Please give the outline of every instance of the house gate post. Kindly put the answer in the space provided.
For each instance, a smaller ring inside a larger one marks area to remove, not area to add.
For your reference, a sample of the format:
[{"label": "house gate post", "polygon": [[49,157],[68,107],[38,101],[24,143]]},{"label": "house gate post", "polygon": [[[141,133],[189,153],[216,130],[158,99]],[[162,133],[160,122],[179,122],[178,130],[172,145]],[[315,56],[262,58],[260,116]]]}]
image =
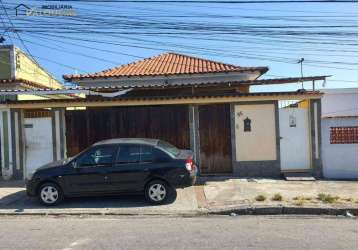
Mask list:
[{"label": "house gate post", "polygon": [[7,180],[12,179],[23,179],[24,177],[25,148],[24,135],[24,111],[21,109],[0,109],[0,121],[1,153],[1,169],[2,177]]},{"label": "house gate post", "polygon": [[53,160],[55,161],[63,159],[67,157],[66,137],[65,135],[66,131],[65,124],[65,108],[55,108],[51,110],[52,127],[53,149]]}]

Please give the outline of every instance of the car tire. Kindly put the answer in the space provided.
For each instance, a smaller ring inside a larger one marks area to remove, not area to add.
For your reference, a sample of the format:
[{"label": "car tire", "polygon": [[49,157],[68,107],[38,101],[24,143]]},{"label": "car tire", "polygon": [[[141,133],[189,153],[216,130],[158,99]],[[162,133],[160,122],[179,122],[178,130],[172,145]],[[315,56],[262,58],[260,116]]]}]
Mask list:
[{"label": "car tire", "polygon": [[41,204],[47,206],[54,206],[60,203],[63,199],[64,198],[62,190],[58,185],[54,183],[49,182],[41,185],[38,192],[38,198]]},{"label": "car tire", "polygon": [[161,180],[151,180],[146,186],[145,191],[145,195],[146,199],[149,203],[157,205],[166,203],[170,200],[173,195],[175,191],[172,187],[165,182]]}]

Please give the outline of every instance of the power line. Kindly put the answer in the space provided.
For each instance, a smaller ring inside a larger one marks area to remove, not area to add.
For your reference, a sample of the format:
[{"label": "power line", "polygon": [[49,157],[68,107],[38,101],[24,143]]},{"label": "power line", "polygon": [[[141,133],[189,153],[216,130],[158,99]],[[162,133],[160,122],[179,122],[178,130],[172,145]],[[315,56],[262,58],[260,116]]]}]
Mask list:
[{"label": "power line", "polygon": [[[354,41],[358,34],[354,29],[357,25],[350,23],[339,25],[333,21],[333,25],[317,25],[313,26],[307,25],[292,25],[278,26],[272,25],[249,27],[229,25],[217,16],[221,23],[215,24],[214,22],[201,24],[200,21],[184,20],[161,20],[157,17],[153,20],[144,20],[128,15],[121,15],[112,11],[94,11],[90,13],[102,13],[100,14],[83,16],[69,19],[72,21],[53,21],[46,17],[46,22],[32,20],[21,20],[20,29],[24,34],[52,36],[56,34],[67,36],[72,34],[79,37],[96,35],[103,35],[117,39],[124,36],[119,34],[134,35],[133,30],[141,30],[137,34],[148,36],[155,34],[159,37],[177,37],[181,39],[192,39],[218,41],[232,40],[232,44],[240,43],[255,44],[280,48],[285,43],[284,49],[288,51],[293,48],[300,52],[307,45],[307,51],[339,51],[353,53],[342,46],[358,46]],[[138,46],[133,42],[131,47],[164,51],[169,47],[182,50],[189,50],[189,53],[210,53],[216,56],[226,56],[232,58],[240,57],[250,59],[261,60],[291,64],[293,59],[285,56],[293,53],[279,53],[284,56],[278,56],[271,50],[261,52],[259,51],[245,49],[241,51],[227,49],[219,50],[226,45],[221,45],[216,54],[214,49],[203,46],[186,46],[177,41],[168,45],[164,42],[149,41],[148,39],[140,40],[135,38],[131,40],[137,42]],[[307,66],[313,67],[357,70],[352,68],[336,67],[321,64],[356,65],[356,63],[345,62],[337,60],[328,61],[322,60],[308,60]],[[233,34],[233,29],[237,29],[237,38],[225,39]],[[274,19],[269,17],[259,17],[254,20],[266,21]],[[303,18],[307,23],[311,23],[314,16]],[[332,50],[327,45],[338,46],[343,49]],[[113,53],[106,49],[93,48],[97,51]],[[70,1],[68,2],[90,3],[99,1]],[[139,1],[109,1],[114,3],[127,2],[141,2]],[[292,30],[302,28],[310,30],[303,32]],[[276,21],[287,20],[287,17],[278,17]],[[162,44],[162,49],[153,47]],[[173,1],[181,3],[188,3],[188,1]],[[110,7],[103,4],[97,4],[97,6]],[[323,27],[330,32],[322,32]],[[98,44],[110,44],[104,42],[96,42]],[[317,46],[325,43],[322,49]],[[131,46],[122,44],[116,43],[120,46]],[[164,2],[162,1],[144,1],[148,2]],[[144,15],[152,13],[143,11]],[[212,34],[217,35],[213,40]],[[30,25],[26,29],[26,22]],[[221,38],[217,34],[226,36]],[[314,43],[318,48],[314,50]],[[148,47],[142,44],[151,44]],[[250,20],[254,17],[246,17]],[[246,41],[234,41],[241,39]],[[115,54],[121,54],[118,50]],[[137,56],[125,53],[129,56]],[[351,29],[346,31],[342,28]],[[232,17],[228,16],[227,21]],[[281,31],[277,29],[286,29]],[[66,38],[73,40],[75,38]],[[231,3],[234,1],[226,1]],[[332,29],[340,29],[335,31]]]},{"label": "power line", "polygon": [[[90,2],[88,3],[94,2],[117,3],[189,3],[212,4],[254,4],[261,3],[266,4],[266,3],[270,4],[279,3],[279,4],[284,3],[358,3],[353,0],[246,0],[240,1],[214,0],[210,1],[204,0],[183,0],[185,1],[179,0],[63,0],[60,2]],[[47,0],[48,2],[55,1],[59,1],[57,0]]]},{"label": "power line", "polygon": [[[24,42],[21,38],[19,34],[16,32],[14,32],[17,36],[23,46],[30,57],[33,61],[38,67],[42,68],[38,63],[36,59],[34,58]],[[5,13],[5,15],[6,15],[11,26],[15,29],[15,27],[12,22],[10,18],[4,5],[2,0],[0,0],[0,2]]]},{"label": "power line", "polygon": [[[239,51],[239,56],[242,57],[260,59],[264,60],[269,61],[281,62],[294,64],[296,59],[292,58],[282,57],[267,56],[260,54],[260,55],[252,53],[240,52]],[[351,70],[358,70],[354,68],[341,67],[337,67],[324,65],[324,66],[318,64],[328,64],[326,63],[345,65],[345,63],[343,62],[338,62],[340,61],[335,62],[315,60],[307,60],[307,64],[310,66],[314,67],[327,68],[342,69]],[[187,47],[190,49],[199,50],[203,49],[204,48],[192,47]],[[204,49],[205,51],[210,53],[210,50],[206,49]],[[131,55],[130,56],[138,57],[140,56]],[[224,56],[226,55],[221,53],[222,54],[219,55]],[[356,64],[348,64],[351,65],[358,65]],[[98,43],[102,44],[104,41]],[[163,48],[159,50],[163,51]],[[184,53],[188,53],[185,50]],[[85,40],[83,41],[87,41],[89,40]],[[120,45],[122,44],[118,44],[116,45]]]}]

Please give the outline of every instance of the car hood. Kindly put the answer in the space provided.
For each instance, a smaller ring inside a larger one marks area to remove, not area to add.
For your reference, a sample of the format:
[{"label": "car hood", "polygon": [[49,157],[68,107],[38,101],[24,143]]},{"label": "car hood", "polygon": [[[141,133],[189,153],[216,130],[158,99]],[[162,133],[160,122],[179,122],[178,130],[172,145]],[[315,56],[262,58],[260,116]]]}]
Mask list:
[{"label": "car hood", "polygon": [[38,170],[43,170],[47,169],[54,168],[61,166],[62,166],[70,161],[67,159],[63,159],[61,160],[60,160],[52,162],[49,163],[44,165],[37,169]]}]

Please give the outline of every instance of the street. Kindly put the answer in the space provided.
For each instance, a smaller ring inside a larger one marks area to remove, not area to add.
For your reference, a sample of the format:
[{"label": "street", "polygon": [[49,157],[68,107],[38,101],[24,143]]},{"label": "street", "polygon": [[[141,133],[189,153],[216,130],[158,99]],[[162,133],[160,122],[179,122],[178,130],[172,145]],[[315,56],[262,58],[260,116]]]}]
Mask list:
[{"label": "street", "polygon": [[358,245],[358,220],[340,217],[285,216],[224,216],[187,218],[175,217],[146,217],[134,216],[132,217],[8,217],[2,217],[0,224],[0,249],[7,249],[138,249],[248,249],[356,249]]}]

